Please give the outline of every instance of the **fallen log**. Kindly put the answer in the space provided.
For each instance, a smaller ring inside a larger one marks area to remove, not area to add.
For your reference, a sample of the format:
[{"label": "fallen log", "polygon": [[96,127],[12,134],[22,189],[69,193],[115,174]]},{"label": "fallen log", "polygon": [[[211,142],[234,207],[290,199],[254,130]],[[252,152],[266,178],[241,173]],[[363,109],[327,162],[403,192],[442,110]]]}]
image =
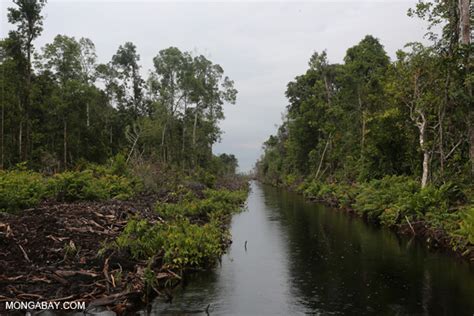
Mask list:
[{"label": "fallen log", "polygon": [[75,271],[58,270],[54,272],[59,276],[64,277],[69,277],[77,275],[80,275],[92,277],[94,278],[98,276],[99,274],[93,272],[87,271],[81,271],[83,270]]}]

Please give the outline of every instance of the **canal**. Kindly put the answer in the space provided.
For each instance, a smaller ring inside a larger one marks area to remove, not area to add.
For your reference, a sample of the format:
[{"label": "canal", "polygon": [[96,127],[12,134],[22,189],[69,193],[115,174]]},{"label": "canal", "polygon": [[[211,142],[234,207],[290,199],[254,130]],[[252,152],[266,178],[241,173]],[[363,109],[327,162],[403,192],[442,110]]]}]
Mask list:
[{"label": "canal", "polygon": [[166,303],[158,299],[152,306],[151,313],[162,315],[187,315],[206,314],[205,309],[211,315],[296,315],[301,314],[346,315],[474,315],[474,269],[467,264],[444,254],[436,253],[414,239],[398,237],[389,230],[368,225],[361,220],[346,213],[308,202],[298,195],[253,182],[247,204],[247,210],[233,217],[231,228],[233,243],[220,265],[211,271],[192,275],[186,285],[176,290],[172,303]]}]

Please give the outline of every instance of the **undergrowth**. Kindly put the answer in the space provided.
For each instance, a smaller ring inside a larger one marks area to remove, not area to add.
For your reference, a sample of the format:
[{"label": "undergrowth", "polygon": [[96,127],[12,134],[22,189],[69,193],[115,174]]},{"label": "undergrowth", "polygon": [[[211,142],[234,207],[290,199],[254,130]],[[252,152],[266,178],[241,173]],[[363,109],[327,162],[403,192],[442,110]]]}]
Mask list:
[{"label": "undergrowth", "polygon": [[21,165],[14,169],[6,171],[0,171],[0,211],[5,212],[15,212],[22,209],[33,207],[45,199],[53,199],[59,201],[98,200],[115,199],[127,199],[132,197],[136,192],[140,190],[140,181],[135,178],[128,175],[124,175],[123,167],[116,163],[109,166],[98,166],[90,165],[87,169],[79,171],[68,171],[48,176],[26,169]]},{"label": "undergrowth", "polygon": [[386,177],[368,182],[355,184],[333,183],[326,183],[316,180],[308,179],[298,186],[297,191],[303,194],[306,198],[330,202],[335,205],[349,208],[366,219],[390,227],[399,227],[408,223],[422,222],[433,231],[440,230],[449,236],[452,249],[467,249],[469,245],[474,245],[474,209],[472,201],[466,191],[454,183],[446,183],[440,186],[429,185],[421,190],[418,181],[412,178],[403,176],[386,176]]}]

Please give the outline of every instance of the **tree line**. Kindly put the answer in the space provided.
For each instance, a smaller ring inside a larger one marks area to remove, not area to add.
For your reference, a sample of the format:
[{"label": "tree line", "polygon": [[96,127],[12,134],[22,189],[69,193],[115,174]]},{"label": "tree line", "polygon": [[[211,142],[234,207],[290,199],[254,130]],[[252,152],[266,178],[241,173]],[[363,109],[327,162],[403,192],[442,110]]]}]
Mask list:
[{"label": "tree line", "polygon": [[[332,182],[352,182],[379,179],[387,175],[408,175],[419,179],[421,187],[425,187],[430,183],[439,184],[449,181],[471,183],[474,170],[474,138],[472,85],[474,78],[471,38],[472,10],[469,0],[420,2],[415,8],[408,11],[409,15],[425,19],[429,24],[428,36],[432,44],[410,43],[396,53],[396,60],[390,59],[378,39],[368,35],[357,44],[347,50],[343,64],[329,64],[325,51],[313,54],[309,61],[307,71],[288,83],[286,93],[288,104],[283,122],[275,135],[270,136],[263,146],[264,153],[256,165],[259,176],[271,183],[285,183],[288,177],[300,177]],[[433,31],[437,28],[442,28],[440,35]]]},{"label": "tree line", "polygon": [[46,0],[13,0],[14,6],[8,9],[8,21],[17,28],[9,32],[7,37],[0,39],[1,142],[0,168],[8,168],[25,161],[31,168],[52,172],[66,169],[82,161],[102,163],[112,156],[121,153],[128,159],[149,159],[186,168],[204,167],[217,161],[234,172],[238,162],[233,155],[212,156],[212,145],[219,140],[221,133],[218,123],[224,118],[223,106],[227,103],[235,104],[237,92],[232,81],[225,75],[223,68],[201,55],[195,55],[172,46],[162,50],[153,58],[153,66],[147,79],[143,77],[137,48],[131,41],[121,45],[108,63],[98,64],[94,42],[87,38],[76,38],[65,35],[57,35],[52,42],[39,49],[34,46],[34,41],[42,34],[44,18],[42,12],[46,4]]}]

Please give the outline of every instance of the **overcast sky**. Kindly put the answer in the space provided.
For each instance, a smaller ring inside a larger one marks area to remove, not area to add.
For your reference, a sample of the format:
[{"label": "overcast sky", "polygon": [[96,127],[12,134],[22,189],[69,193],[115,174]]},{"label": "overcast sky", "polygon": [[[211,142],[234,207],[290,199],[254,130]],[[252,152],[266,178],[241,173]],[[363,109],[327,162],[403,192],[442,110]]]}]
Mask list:
[{"label": "overcast sky", "polygon": [[[143,74],[147,74],[152,65],[152,58],[162,49],[172,46],[204,55],[224,68],[226,75],[233,79],[239,92],[236,105],[226,105],[225,110],[226,119],[220,124],[224,132],[221,143],[214,146],[214,153],[226,152],[236,154],[242,171],[250,170],[261,153],[261,145],[276,129],[275,125],[280,123],[287,101],[284,94],[287,83],[307,69],[307,62],[314,51],[327,50],[329,62],[341,62],[348,48],[358,43],[368,33],[380,39],[389,55],[393,58],[396,50],[402,48],[407,42],[422,41],[426,23],[406,16],[407,9],[414,6],[417,0],[379,1],[313,1],[300,2],[286,1],[272,2],[268,1],[186,2],[140,1],[48,1],[44,11],[45,21],[42,36],[34,42],[37,48],[52,41],[55,35],[62,34],[78,38],[87,36],[95,43],[99,62],[108,62],[120,44],[130,40],[136,45],[141,58]],[[11,1],[1,0],[1,37],[5,36],[11,27],[7,22],[6,13]]]}]

